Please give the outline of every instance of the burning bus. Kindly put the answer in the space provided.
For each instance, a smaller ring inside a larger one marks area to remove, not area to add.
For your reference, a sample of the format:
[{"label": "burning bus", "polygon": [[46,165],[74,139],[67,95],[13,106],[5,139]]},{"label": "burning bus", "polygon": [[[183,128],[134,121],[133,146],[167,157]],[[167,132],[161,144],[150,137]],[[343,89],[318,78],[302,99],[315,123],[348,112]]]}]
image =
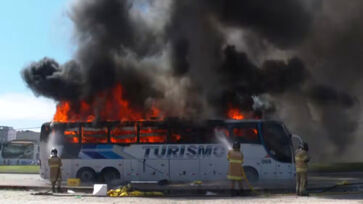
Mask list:
[{"label": "burning bus", "polygon": [[241,150],[245,156],[244,169],[249,180],[253,182],[269,180],[294,179],[295,169],[293,161],[292,137],[282,122],[266,120],[222,120],[192,121],[172,119],[160,121],[132,121],[82,122],[60,122],[44,123],[41,129],[40,158],[41,163],[40,172],[41,178],[49,179],[49,170],[47,162],[51,148],[57,147],[63,162],[62,179],[78,177],[83,183],[91,183],[99,180],[108,183],[115,181],[124,182],[133,181],[156,181],[165,179],[174,182],[183,182],[197,180],[210,181],[225,180],[228,168],[227,154],[230,142],[237,141],[241,142]]}]

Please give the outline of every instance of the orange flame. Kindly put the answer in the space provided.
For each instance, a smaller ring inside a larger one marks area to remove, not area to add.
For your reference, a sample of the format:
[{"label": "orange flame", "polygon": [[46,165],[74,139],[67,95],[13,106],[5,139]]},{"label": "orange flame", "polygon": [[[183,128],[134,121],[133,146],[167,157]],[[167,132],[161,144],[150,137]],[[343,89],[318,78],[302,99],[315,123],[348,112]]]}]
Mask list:
[{"label": "orange flame", "polygon": [[233,108],[231,106],[228,110],[228,114],[227,112],[228,118],[236,120],[241,120],[245,119],[245,117],[241,111],[237,108]]},{"label": "orange flame", "polygon": [[129,103],[124,97],[124,92],[123,88],[121,84],[117,84],[111,91],[103,91],[97,94],[90,101],[82,100],[77,102],[65,101],[61,101],[57,106],[56,112],[53,119],[56,122],[78,122],[82,121],[87,122],[91,122],[96,119],[104,121],[121,121],[134,120],[132,121],[140,120],[160,118],[162,114],[155,104],[153,105],[147,113],[143,113],[143,111],[138,111],[131,107]]}]

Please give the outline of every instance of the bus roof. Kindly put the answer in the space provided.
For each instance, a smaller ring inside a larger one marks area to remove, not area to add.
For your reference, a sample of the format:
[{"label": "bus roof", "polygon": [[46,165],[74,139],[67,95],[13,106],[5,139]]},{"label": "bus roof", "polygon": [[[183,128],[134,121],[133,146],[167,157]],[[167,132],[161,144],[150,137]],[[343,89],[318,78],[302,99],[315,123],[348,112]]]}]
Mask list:
[{"label": "bus roof", "polygon": [[42,125],[45,126],[53,125],[57,126],[59,125],[62,126],[64,125],[69,126],[76,126],[80,125],[95,126],[100,126],[115,125],[119,124],[128,125],[132,125],[136,123],[143,124],[158,125],[158,124],[162,125],[173,124],[181,124],[200,123],[204,123],[213,125],[224,124],[238,124],[245,123],[243,124],[266,123],[279,123],[281,124],[282,122],[277,120],[261,119],[246,119],[242,120],[224,119],[220,119],[198,120],[194,120],[176,119],[172,118],[174,119],[168,119],[160,121],[158,120],[136,121],[110,121],[88,122],[47,122]]}]

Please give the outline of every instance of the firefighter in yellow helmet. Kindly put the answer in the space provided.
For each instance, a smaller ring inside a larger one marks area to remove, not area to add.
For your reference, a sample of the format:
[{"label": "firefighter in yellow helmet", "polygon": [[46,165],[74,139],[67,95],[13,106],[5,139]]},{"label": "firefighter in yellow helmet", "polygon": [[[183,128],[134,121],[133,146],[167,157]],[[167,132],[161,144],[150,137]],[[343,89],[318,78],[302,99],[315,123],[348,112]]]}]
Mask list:
[{"label": "firefighter in yellow helmet", "polygon": [[58,181],[57,191],[60,192],[61,186],[61,169],[62,163],[61,159],[57,156],[57,149],[53,148],[51,151],[51,155],[49,159],[48,158],[48,163],[50,171],[50,179],[52,187],[52,192],[55,192],[55,186]]},{"label": "firefighter in yellow helmet", "polygon": [[238,142],[234,142],[233,147],[233,149],[229,151],[227,156],[229,163],[229,171],[227,177],[231,182],[231,188],[232,192],[237,192],[233,190],[235,189],[237,184],[238,184],[241,192],[243,191],[242,181],[244,177],[243,175],[244,173],[243,168],[242,166],[244,157],[240,150],[240,143]]},{"label": "firefighter in yellow helmet", "polygon": [[307,175],[308,163],[310,159],[310,158],[307,153],[309,148],[307,143],[305,143],[299,147],[296,151],[295,155],[296,175],[296,191],[297,195],[301,196],[305,196],[308,195],[307,190],[306,192],[307,179]]}]

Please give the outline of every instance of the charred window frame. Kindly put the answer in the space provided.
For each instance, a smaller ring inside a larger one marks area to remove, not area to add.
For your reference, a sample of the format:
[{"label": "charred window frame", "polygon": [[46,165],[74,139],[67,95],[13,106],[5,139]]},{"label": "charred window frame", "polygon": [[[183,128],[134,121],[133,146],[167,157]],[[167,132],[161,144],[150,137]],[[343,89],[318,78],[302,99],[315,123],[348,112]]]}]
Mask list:
[{"label": "charred window frame", "polygon": [[63,127],[62,132],[63,130],[64,142],[67,144],[80,144],[81,142],[81,126],[78,124],[71,124]]},{"label": "charred window frame", "polygon": [[164,144],[168,142],[169,134],[169,128],[167,124],[163,122],[140,122],[138,125],[138,143],[141,144]]},{"label": "charred window frame", "polygon": [[233,140],[233,141],[237,141],[241,143],[252,144],[261,144],[261,141],[259,135],[259,129],[257,123],[247,122],[245,123],[238,123],[230,125],[230,132],[232,136]]},{"label": "charred window frame", "polygon": [[[81,148],[81,123],[61,123],[63,124],[58,124],[54,125],[54,129],[63,133],[63,142],[64,140],[63,147],[64,147],[60,155],[59,154],[60,157],[65,159],[78,158],[79,153]],[[66,133],[68,132],[69,134]]]},{"label": "charred window frame", "polygon": [[109,126],[109,142],[112,144],[118,144],[125,145],[134,144],[138,143],[138,127],[137,123],[118,123],[120,124],[116,124]]},{"label": "charred window frame", "polygon": [[213,126],[210,125],[205,123],[199,124],[189,123],[186,123],[182,124],[173,124],[170,128],[170,135],[168,139],[168,143],[175,144],[202,144],[217,143],[217,140],[215,136]]},{"label": "charred window frame", "polygon": [[106,126],[102,126],[94,125],[86,123],[81,126],[81,143],[84,144],[105,144],[109,143],[109,128]]}]

